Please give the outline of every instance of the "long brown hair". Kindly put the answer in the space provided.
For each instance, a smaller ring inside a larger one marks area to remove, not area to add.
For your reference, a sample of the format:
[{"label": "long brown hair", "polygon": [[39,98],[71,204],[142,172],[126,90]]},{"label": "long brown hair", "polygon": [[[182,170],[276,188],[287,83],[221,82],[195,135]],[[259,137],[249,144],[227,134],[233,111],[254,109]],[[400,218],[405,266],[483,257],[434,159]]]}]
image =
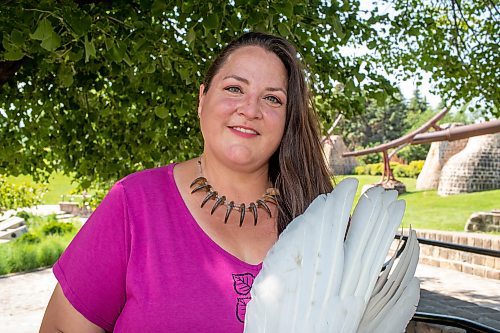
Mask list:
[{"label": "long brown hair", "polygon": [[228,44],[209,67],[204,80],[204,94],[208,91],[213,78],[224,64],[229,55],[237,49],[247,46],[258,46],[278,56],[287,70],[288,78],[287,99],[285,129],[283,137],[279,147],[269,160],[269,176],[271,181],[280,192],[278,200],[278,212],[277,223],[278,233],[282,232],[295,217],[303,213],[310,203],[320,194],[330,192],[332,188],[329,172],[325,162],[320,141],[319,121],[311,100],[305,80],[303,68],[297,57],[297,52],[293,45],[286,40],[280,37],[263,33],[249,32]]}]

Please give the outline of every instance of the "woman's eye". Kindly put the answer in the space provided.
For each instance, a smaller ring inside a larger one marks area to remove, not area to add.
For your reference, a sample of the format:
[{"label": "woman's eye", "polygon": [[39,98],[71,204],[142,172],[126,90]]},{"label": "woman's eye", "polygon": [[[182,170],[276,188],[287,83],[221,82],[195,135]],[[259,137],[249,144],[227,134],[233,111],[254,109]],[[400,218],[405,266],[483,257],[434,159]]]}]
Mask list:
[{"label": "woman's eye", "polygon": [[282,105],[282,102],[277,97],[273,96],[268,96],[264,98],[268,99],[267,100],[274,104],[277,104]]},{"label": "woman's eye", "polygon": [[225,89],[225,90],[230,92],[233,93],[241,93],[241,89],[238,87],[234,86],[230,86],[226,88]]}]

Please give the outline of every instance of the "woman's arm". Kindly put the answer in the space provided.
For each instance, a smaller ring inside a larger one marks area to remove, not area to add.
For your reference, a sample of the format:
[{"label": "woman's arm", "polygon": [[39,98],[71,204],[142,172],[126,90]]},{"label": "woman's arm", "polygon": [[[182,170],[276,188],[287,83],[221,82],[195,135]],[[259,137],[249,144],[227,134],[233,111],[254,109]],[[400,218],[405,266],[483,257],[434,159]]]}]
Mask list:
[{"label": "woman's arm", "polygon": [[48,305],[40,328],[40,333],[70,332],[95,333],[104,333],[104,330],[88,320],[74,308],[64,295],[61,287],[58,282],[55,288]]}]

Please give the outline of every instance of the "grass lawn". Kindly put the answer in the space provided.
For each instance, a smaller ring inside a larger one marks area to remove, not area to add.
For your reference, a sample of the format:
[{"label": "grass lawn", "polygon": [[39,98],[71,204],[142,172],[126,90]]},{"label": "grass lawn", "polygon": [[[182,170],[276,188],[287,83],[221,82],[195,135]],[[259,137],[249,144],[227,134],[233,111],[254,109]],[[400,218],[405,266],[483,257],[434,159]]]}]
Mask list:
[{"label": "grass lawn", "polygon": [[[42,200],[42,204],[58,204],[61,200],[61,196],[70,194],[72,190],[78,186],[71,182],[71,178],[61,173],[55,173],[51,175],[51,176],[47,185],[48,190],[45,194]],[[20,183],[34,183],[33,179],[29,176],[22,175],[24,176],[12,177],[13,176],[7,177],[9,181],[17,184]]]},{"label": "grass lawn", "polygon": [[[416,179],[408,178],[399,178],[407,187],[407,192],[399,197],[407,202],[407,206],[403,222],[405,228],[411,224],[414,229],[429,229],[451,231],[463,231],[466,221],[473,212],[482,211],[489,211],[493,209],[500,209],[500,190],[461,194],[444,197],[439,196],[435,190],[429,191],[417,191],[415,187]],[[356,197],[356,201],[360,194],[361,187],[366,184],[376,183],[380,180],[380,176],[347,176],[357,178],[360,183]],[[335,177],[336,182],[340,181],[343,177]]]},{"label": "grass lawn", "polygon": [[[500,190],[463,194],[444,197],[439,196],[436,191],[417,191],[415,187],[416,183],[416,179],[410,178],[399,178],[405,183],[408,192],[402,195],[400,198],[406,200],[407,206],[403,222],[404,227],[409,227],[410,223],[415,229],[429,229],[453,231],[463,231],[466,221],[473,212],[482,211],[488,211],[494,209],[500,209]],[[52,175],[48,184],[48,190],[43,199],[43,204],[57,204],[61,199],[61,195],[68,194],[77,186],[71,183],[71,178],[59,173]],[[376,183],[380,180],[380,176],[347,176],[357,178],[360,183],[356,197],[358,199],[363,185]],[[30,176],[22,176],[20,177],[9,177],[14,182],[33,182]],[[335,181],[339,182],[344,176],[335,177]]]}]

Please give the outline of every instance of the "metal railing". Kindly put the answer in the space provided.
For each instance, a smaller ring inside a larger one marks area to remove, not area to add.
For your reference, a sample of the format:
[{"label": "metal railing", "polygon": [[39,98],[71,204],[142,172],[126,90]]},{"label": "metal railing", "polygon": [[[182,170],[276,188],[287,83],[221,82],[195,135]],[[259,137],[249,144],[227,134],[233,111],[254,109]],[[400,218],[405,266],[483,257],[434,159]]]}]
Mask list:
[{"label": "metal railing", "polygon": [[[432,240],[424,238],[416,238],[420,244],[427,245],[436,246],[450,249],[472,253],[483,255],[492,256],[496,258],[500,258],[500,251],[496,250],[482,248],[471,246],[456,244],[447,242]],[[397,235],[394,237],[398,239],[401,237],[404,243],[399,252],[398,251],[398,256],[402,251],[405,247],[408,236],[402,235]]]},{"label": "metal railing", "polygon": [[474,321],[459,317],[439,314],[420,312],[416,312],[411,321],[418,322],[422,322],[439,325],[446,326],[450,326],[463,329],[468,333],[499,333],[500,331],[496,329]]},{"label": "metal railing", "polygon": [[[416,312],[412,319],[413,322],[423,322],[437,325],[448,326],[463,329],[468,333],[500,333],[500,330],[491,327],[471,320],[460,317],[440,314],[421,312]],[[434,246],[471,253],[489,256],[496,258],[500,258],[500,251],[470,246],[451,243],[447,242],[432,240],[424,238],[416,238],[420,244]],[[404,243],[398,251],[397,256],[399,257],[406,245],[409,236],[400,235],[396,235],[395,239],[402,239]],[[382,271],[386,268],[388,262],[384,264]]]}]

